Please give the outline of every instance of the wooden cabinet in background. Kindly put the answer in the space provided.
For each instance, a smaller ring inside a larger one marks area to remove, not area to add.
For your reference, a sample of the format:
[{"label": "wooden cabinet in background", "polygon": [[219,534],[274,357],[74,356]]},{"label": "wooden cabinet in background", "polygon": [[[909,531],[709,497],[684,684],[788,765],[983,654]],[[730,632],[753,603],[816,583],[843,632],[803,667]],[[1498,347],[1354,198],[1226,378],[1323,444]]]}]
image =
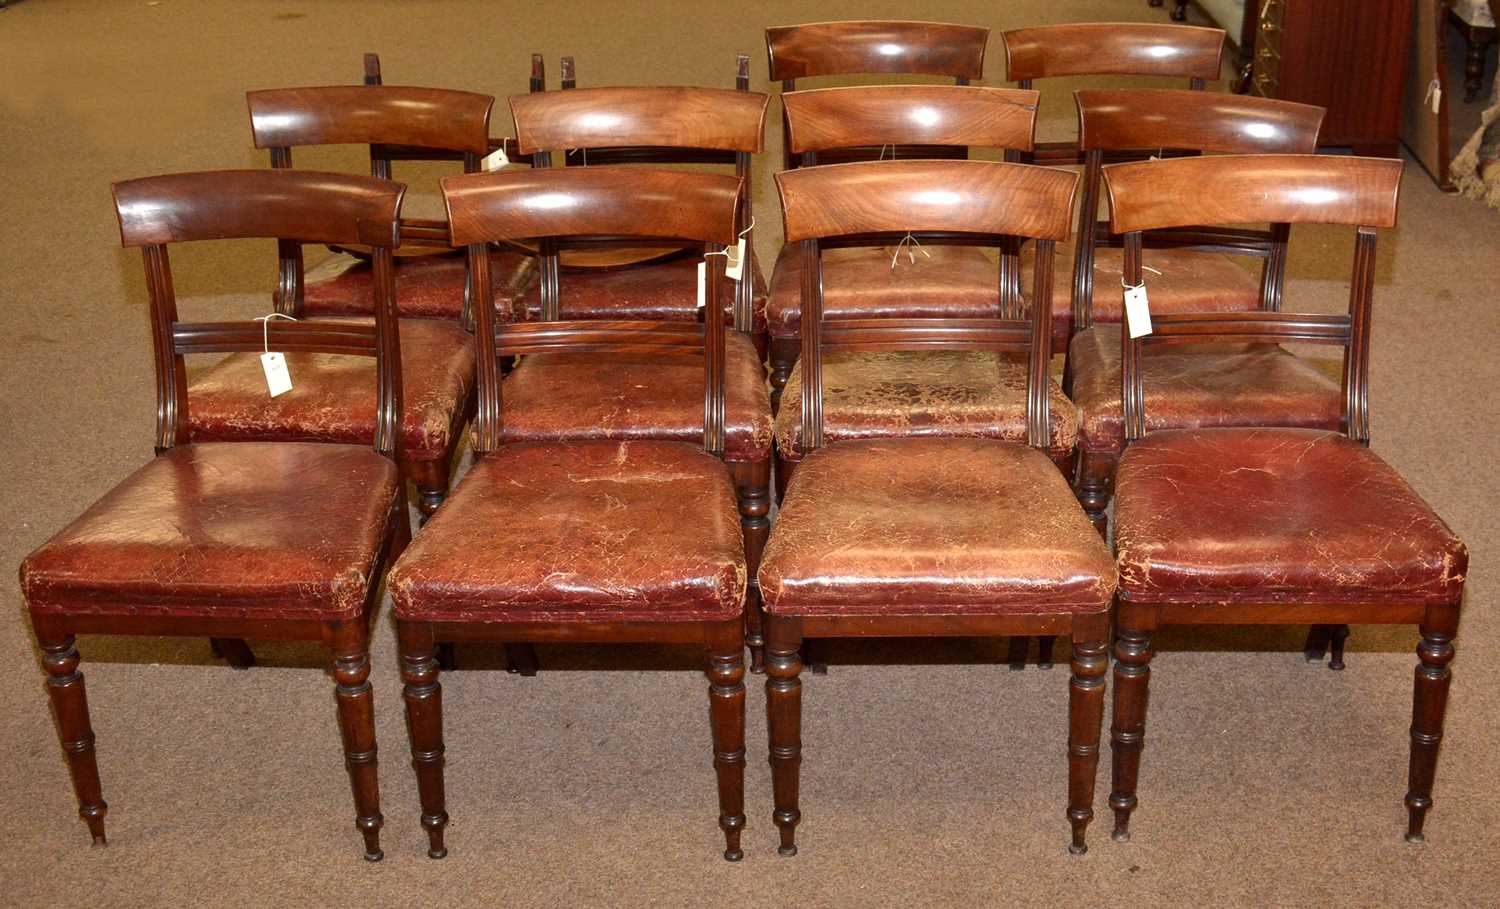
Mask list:
[{"label": "wooden cabinet in background", "polygon": [[1413,0],[1260,0],[1250,92],[1262,96],[1320,105],[1328,109],[1319,144],[1351,147],[1357,155],[1398,156],[1410,49]]}]

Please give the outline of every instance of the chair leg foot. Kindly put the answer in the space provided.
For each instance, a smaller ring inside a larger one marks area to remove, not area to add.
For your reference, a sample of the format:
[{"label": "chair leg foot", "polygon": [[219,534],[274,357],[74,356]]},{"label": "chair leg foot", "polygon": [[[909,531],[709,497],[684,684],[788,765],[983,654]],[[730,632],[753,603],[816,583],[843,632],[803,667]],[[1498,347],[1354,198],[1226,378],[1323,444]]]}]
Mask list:
[{"label": "chair leg foot", "polygon": [[43,666],[47,675],[47,689],[55,714],[60,742],[67,761],[78,805],[79,816],[87,825],[94,846],[107,846],[105,823],[108,807],[103,799],[96,758],[94,733],[91,727],[83,674],[78,669],[80,658],[73,635],[39,639],[43,655]]},{"label": "chair leg foot", "polygon": [[1008,647],[1007,662],[1011,671],[1023,671],[1027,660],[1030,638],[1023,636],[1011,636],[1008,641]]},{"label": "chair leg foot", "polygon": [[238,670],[245,670],[254,666],[256,661],[253,651],[245,640],[234,638],[210,638],[210,648],[213,655],[224,660],[232,668]]},{"label": "chair leg foot", "polygon": [[1450,630],[1438,630],[1423,623],[1421,642],[1418,647],[1419,663],[1415,671],[1408,788],[1405,801],[1409,814],[1409,822],[1405,837],[1408,843],[1419,844],[1425,841],[1424,828],[1426,816],[1432,805],[1432,790],[1442,738],[1451,674],[1448,665],[1454,657],[1453,634]]},{"label": "chair leg foot", "polygon": [[1073,641],[1072,675],[1070,682],[1069,726],[1069,805],[1067,813],[1072,829],[1069,850],[1072,855],[1081,855],[1087,852],[1086,831],[1094,816],[1093,808],[1104,706],[1105,677],[1108,667],[1107,642],[1099,641]]},{"label": "chair leg foot", "polygon": [[1051,635],[1038,637],[1038,667],[1043,670],[1051,670],[1054,664],[1053,659],[1053,654],[1056,637]]},{"label": "chair leg foot", "polygon": [[1309,663],[1320,663],[1329,650],[1332,640],[1334,626],[1328,625],[1312,625],[1309,629],[1304,646],[1304,659]]},{"label": "chair leg foot", "polygon": [[720,809],[719,824],[725,838],[724,860],[732,862],[742,860],[741,837],[746,821],[744,811],[745,731],[745,705],[746,699],[744,654],[742,628],[735,628],[730,634],[732,648],[725,645],[710,648],[708,664],[710,719]]},{"label": "chair leg foot", "polygon": [[507,672],[525,677],[535,677],[539,670],[539,660],[533,645],[526,643],[515,643],[505,645]]},{"label": "chair leg foot", "polygon": [[1144,734],[1152,653],[1149,631],[1120,628],[1115,646],[1114,691],[1111,732],[1112,770],[1112,790],[1108,800],[1116,818],[1112,838],[1116,842],[1128,842],[1130,837],[1129,824],[1131,816],[1138,803],[1136,794],[1140,759],[1144,744]]},{"label": "chair leg foot", "polygon": [[380,806],[372,685],[368,682],[371,669],[363,622],[333,625],[325,633],[332,652],[338,717],[346,765],[356,808],[356,827],[363,836],[366,861],[379,861],[384,857],[378,839],[383,822]]},{"label": "chair leg foot", "polygon": [[445,753],[442,731],[442,709],[441,688],[432,627],[426,624],[397,621],[403,691],[413,768],[416,772],[421,806],[420,822],[429,839],[428,857],[435,859],[445,858],[444,829],[449,821],[445,806],[444,775]]},{"label": "chair leg foot", "polygon": [[1332,626],[1330,649],[1331,654],[1328,669],[1341,672],[1345,668],[1344,655],[1346,641],[1350,634],[1350,627],[1345,624]]},{"label": "chair leg foot", "polygon": [[766,706],[769,731],[769,758],[772,770],[774,802],[773,821],[778,828],[779,838],[778,854],[785,857],[795,856],[798,850],[795,841],[796,828],[800,821],[799,796],[801,753],[801,673],[804,666],[799,654],[800,634],[784,623],[767,616]]}]

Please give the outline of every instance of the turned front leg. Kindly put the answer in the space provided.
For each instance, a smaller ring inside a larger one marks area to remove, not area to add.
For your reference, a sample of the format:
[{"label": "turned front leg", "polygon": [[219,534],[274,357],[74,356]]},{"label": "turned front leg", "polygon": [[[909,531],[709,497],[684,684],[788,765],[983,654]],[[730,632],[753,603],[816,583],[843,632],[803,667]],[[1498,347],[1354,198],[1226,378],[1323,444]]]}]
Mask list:
[{"label": "turned front leg", "polygon": [[1409,786],[1405,801],[1409,814],[1409,824],[1405,839],[1411,843],[1422,843],[1425,838],[1423,831],[1426,814],[1432,804],[1431,795],[1442,737],[1451,673],[1448,667],[1454,656],[1452,630],[1439,630],[1425,623],[1422,627],[1422,639],[1417,649],[1420,662],[1415,670],[1409,772]]},{"label": "turned front leg", "polygon": [[1136,794],[1140,759],[1144,744],[1144,729],[1148,700],[1149,666],[1152,655],[1149,632],[1120,628],[1115,646],[1114,693],[1111,732],[1112,764],[1112,788],[1110,803],[1115,815],[1115,827],[1111,837],[1119,842],[1127,842],[1130,836],[1128,827],[1131,813],[1137,806]]},{"label": "turned front leg", "polygon": [[416,773],[421,807],[420,821],[429,838],[429,858],[440,859],[445,857],[444,830],[449,818],[445,808],[444,774],[445,754],[442,732],[442,705],[439,668],[431,625],[398,621],[398,637],[405,709],[412,757],[412,765]]},{"label": "turned front leg", "polygon": [[795,830],[800,820],[799,799],[799,783],[802,745],[800,732],[801,710],[801,689],[800,674],[803,668],[799,653],[800,635],[784,621],[767,615],[767,655],[766,670],[767,714],[769,730],[769,756],[773,774],[774,808],[773,819],[779,830],[780,840],[779,855],[796,856]]},{"label": "turned front leg", "polygon": [[1072,828],[1072,840],[1068,850],[1075,855],[1083,855],[1087,850],[1085,838],[1087,828],[1094,816],[1093,805],[1099,756],[1105,686],[1105,675],[1108,665],[1105,641],[1075,642],[1073,646],[1072,671],[1069,708],[1069,806],[1067,814]]},{"label": "turned front leg", "polygon": [[108,805],[103,800],[95,753],[95,738],[90,722],[83,674],[78,669],[80,658],[73,634],[59,637],[41,639],[39,643],[44,653],[43,665],[47,675],[47,690],[55,712],[59,737],[68,765],[79,808],[79,814],[88,826],[95,845],[107,845],[104,823]]},{"label": "turned front leg", "polygon": [[356,621],[338,625],[329,631],[336,685],[335,690],[343,748],[357,814],[356,825],[364,839],[366,861],[380,861],[384,856],[379,844],[379,832],[383,824],[379,798],[377,749],[373,713],[373,692],[369,682],[370,664],[363,622]]},{"label": "turned front leg", "polygon": [[745,668],[740,628],[734,630],[732,650],[725,645],[710,650],[708,665],[710,717],[720,809],[719,821],[726,843],[724,858],[729,861],[738,861],[743,858],[741,835],[746,822],[744,811],[745,731]]},{"label": "turned front leg", "polygon": [[750,671],[756,675],[764,672],[764,653],[763,608],[756,578],[760,560],[770,533],[770,498],[769,463],[758,465],[745,463],[735,465],[738,504],[741,521],[749,582],[747,590],[744,621],[745,629],[744,638],[751,655]]}]

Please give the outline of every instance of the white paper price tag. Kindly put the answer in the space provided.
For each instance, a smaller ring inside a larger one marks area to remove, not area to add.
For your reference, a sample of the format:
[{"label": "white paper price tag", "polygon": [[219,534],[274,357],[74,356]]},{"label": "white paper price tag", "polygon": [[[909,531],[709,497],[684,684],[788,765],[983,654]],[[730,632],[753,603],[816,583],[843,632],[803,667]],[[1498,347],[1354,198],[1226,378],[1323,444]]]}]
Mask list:
[{"label": "white paper price tag", "polygon": [[1430,82],[1428,87],[1426,100],[1430,103],[1430,109],[1435,116],[1440,113],[1440,109],[1442,93],[1441,82],[1439,78],[1435,76]]},{"label": "white paper price tag", "polygon": [[742,235],[735,245],[727,249],[727,262],[725,274],[730,279],[737,282],[742,279],[744,258],[746,254],[746,240]]},{"label": "white paper price tag", "polygon": [[481,162],[482,169],[487,172],[498,170],[507,166],[511,163],[506,153],[503,142],[500,148],[483,158]]},{"label": "white paper price tag", "polygon": [[1152,328],[1147,293],[1144,285],[1124,288],[1124,307],[1130,338],[1134,339],[1152,334]]},{"label": "white paper price tag", "polygon": [[705,307],[706,297],[706,271],[707,265],[706,261],[699,261],[697,264],[697,306],[700,310]]},{"label": "white paper price tag", "polygon": [[277,352],[266,352],[260,356],[270,396],[274,398],[292,389],[292,383],[283,353]]}]

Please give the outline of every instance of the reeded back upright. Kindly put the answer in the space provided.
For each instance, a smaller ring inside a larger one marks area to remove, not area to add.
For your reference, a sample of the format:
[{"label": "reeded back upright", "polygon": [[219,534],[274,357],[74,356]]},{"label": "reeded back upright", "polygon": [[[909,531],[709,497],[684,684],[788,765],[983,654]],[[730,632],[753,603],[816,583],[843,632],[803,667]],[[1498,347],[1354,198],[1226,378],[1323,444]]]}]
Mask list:
[{"label": "reeded back upright", "polygon": [[756,153],[761,150],[767,95],[745,91],[690,87],[612,87],[535,93],[509,98],[521,154],[557,149],[656,146]]},{"label": "reeded back upright", "polygon": [[1039,94],[1035,91],[990,87],[931,85],[892,85],[847,87],[789,92],[782,96],[789,128],[789,150],[797,154],[855,147],[911,144],[1031,150],[1033,143]]},{"label": "reeded back upright", "polygon": [[1007,80],[1025,83],[1038,78],[1085,75],[1170,76],[1194,79],[1212,80],[1219,79],[1226,33],[1221,29],[1167,24],[1132,23],[1073,23],[1012,30],[1002,33],[1007,57]]},{"label": "reeded back upright", "polygon": [[1382,228],[1394,228],[1403,162],[1395,159],[1307,155],[1234,155],[1118,164],[1103,168],[1110,203],[1113,231],[1125,233],[1197,224],[1262,222],[1336,224]]},{"label": "reeded back upright", "polygon": [[903,74],[945,76],[964,81],[982,79],[985,50],[989,34],[989,29],[948,23],[888,20],[826,22],[766,28],[770,78],[775,82],[807,77],[867,74]]},{"label": "reeded back upright", "polygon": [[491,96],[461,91],[400,86],[364,85],[297,88],[247,92],[255,147],[263,149],[335,144],[404,145],[484,155],[489,151],[489,120],[494,101]]}]

